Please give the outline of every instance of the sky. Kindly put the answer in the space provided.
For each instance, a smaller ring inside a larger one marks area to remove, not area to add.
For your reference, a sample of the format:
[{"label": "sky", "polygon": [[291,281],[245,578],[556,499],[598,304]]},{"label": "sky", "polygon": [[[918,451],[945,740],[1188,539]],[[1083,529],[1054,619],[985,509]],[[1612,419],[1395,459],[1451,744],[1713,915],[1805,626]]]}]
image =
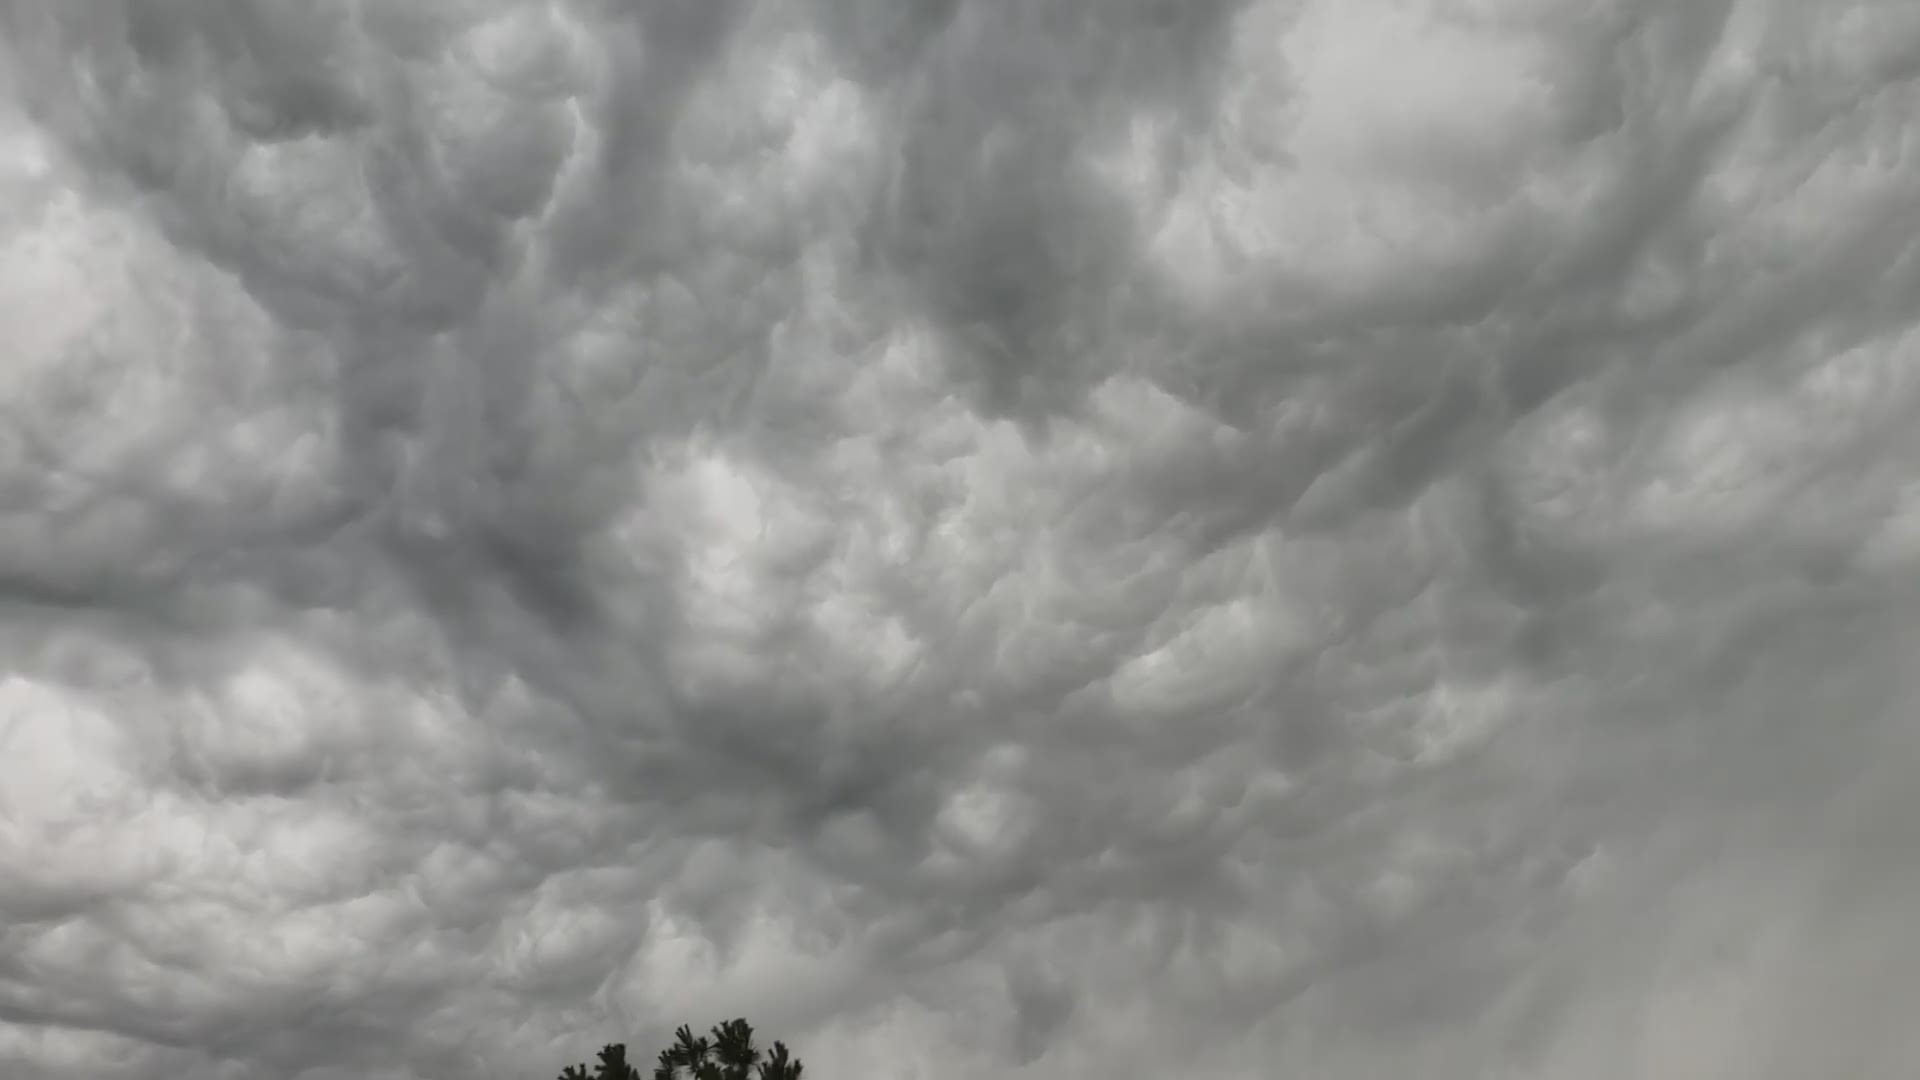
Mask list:
[{"label": "sky", "polygon": [[536,1080],[617,1040],[649,1058],[674,1027],[745,1016],[823,1078],[1699,1080],[1911,1077],[1920,986],[1920,669],[1920,6],[1878,0],[0,0],[0,1073],[43,1080]]}]

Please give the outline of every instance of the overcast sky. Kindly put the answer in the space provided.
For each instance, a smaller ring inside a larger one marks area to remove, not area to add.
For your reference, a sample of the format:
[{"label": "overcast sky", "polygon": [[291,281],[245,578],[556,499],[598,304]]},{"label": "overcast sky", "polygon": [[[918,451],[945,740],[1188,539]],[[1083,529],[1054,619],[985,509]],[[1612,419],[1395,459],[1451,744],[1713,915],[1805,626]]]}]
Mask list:
[{"label": "overcast sky", "polygon": [[833,1078],[1908,1079],[1920,1054],[1920,719],[1920,4],[1853,0],[0,0],[0,1073],[39,1080],[542,1080],[614,1039],[649,1055],[673,1026],[743,1015]]}]

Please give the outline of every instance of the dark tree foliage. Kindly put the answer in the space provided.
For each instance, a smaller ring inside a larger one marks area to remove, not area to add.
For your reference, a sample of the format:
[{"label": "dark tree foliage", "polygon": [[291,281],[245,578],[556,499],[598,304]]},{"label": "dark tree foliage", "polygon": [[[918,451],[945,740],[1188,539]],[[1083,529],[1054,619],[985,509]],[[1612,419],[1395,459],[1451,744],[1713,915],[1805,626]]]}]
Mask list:
[{"label": "dark tree foliage", "polygon": [[[765,1055],[754,1045],[753,1031],[744,1019],[734,1019],[714,1026],[708,1036],[695,1036],[688,1025],[679,1027],[674,1044],[660,1052],[652,1080],[778,1080],[800,1080],[803,1068],[799,1059],[791,1057],[785,1044],[776,1041]],[[608,1044],[599,1053],[599,1066],[592,1072],[583,1064],[566,1067],[558,1080],[643,1080],[639,1070],[627,1061],[625,1044]]]}]

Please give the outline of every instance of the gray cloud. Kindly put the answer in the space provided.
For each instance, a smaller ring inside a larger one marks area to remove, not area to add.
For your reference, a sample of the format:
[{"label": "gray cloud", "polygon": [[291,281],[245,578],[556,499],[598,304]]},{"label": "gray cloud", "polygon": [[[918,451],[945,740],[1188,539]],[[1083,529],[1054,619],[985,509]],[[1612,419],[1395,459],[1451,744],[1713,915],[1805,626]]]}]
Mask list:
[{"label": "gray cloud", "polygon": [[1919,20],[1872,3],[1305,3],[449,0],[416,4],[12,0],[0,7],[0,324],[8,341],[0,466],[0,1059],[22,1076],[150,1078],[546,1076],[600,1044],[744,1013],[828,1076],[1899,1077],[1916,1049],[1895,1004],[1911,997],[1913,679],[1920,524],[1912,168]]}]

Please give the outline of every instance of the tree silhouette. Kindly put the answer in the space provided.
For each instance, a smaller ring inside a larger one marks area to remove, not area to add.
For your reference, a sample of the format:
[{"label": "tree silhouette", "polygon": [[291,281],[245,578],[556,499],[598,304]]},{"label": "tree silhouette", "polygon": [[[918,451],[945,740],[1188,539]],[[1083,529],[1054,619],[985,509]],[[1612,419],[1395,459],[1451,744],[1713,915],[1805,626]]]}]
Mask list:
[{"label": "tree silhouette", "polygon": [[[675,1043],[660,1052],[652,1080],[786,1080],[800,1080],[804,1068],[799,1059],[790,1057],[787,1047],[777,1040],[764,1057],[754,1044],[753,1030],[742,1017],[714,1025],[709,1036],[695,1036],[689,1026],[683,1025],[676,1032]],[[565,1067],[558,1080],[643,1080],[639,1071],[627,1061],[625,1044],[608,1044],[599,1053],[599,1067],[591,1073],[584,1064]]]},{"label": "tree silhouette", "polygon": [[589,1073],[584,1064],[569,1066],[562,1071],[558,1080],[642,1080],[641,1073],[626,1061],[626,1049],[624,1044],[608,1044],[599,1053],[599,1066],[595,1072]]}]

